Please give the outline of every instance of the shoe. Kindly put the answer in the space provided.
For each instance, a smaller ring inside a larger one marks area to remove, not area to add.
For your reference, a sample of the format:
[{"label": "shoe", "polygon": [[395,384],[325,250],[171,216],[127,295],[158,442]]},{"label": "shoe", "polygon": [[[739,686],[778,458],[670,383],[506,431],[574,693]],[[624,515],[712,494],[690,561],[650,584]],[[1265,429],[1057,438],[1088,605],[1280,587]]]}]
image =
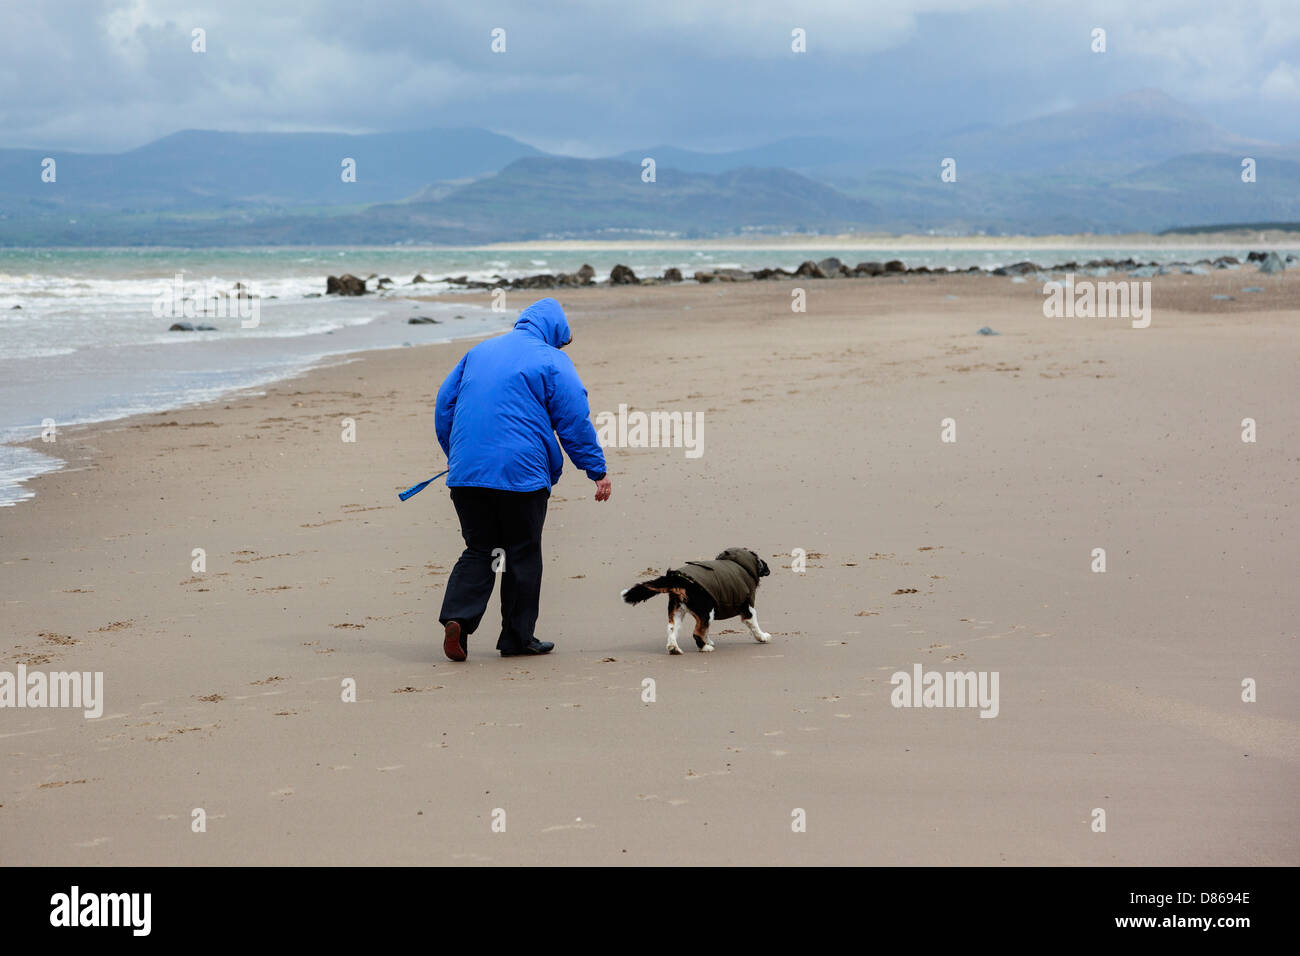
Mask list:
[{"label": "shoe", "polygon": [[448,659],[454,662],[464,662],[467,657],[467,650],[461,634],[461,627],[458,621],[453,620],[446,623],[443,644],[444,652]]},{"label": "shoe", "polygon": [[517,650],[504,650],[500,651],[501,657],[507,657],[529,655],[539,655],[548,653],[554,649],[554,642],[548,642],[540,641],[535,638],[521,649]]}]

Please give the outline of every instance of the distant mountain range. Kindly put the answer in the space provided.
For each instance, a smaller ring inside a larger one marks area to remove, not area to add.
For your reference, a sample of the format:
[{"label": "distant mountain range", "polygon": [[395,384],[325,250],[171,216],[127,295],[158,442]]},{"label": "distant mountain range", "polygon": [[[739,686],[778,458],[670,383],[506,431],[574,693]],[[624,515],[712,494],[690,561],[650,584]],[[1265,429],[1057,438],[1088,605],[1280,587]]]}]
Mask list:
[{"label": "distant mountain range", "polygon": [[[594,160],[552,156],[512,138],[478,129],[448,129],[361,135],[322,133],[276,134],[183,131],[122,154],[79,154],[26,149],[0,149],[0,245],[456,244],[525,239],[696,237],[848,231],[1034,233],[1155,231],[1210,223],[1300,219],[1300,146],[1253,141],[1220,128],[1156,90],[1139,93],[1001,127],[974,127],[946,134],[864,138],[795,137],[728,153],[704,153],[665,145]],[[1247,155],[1257,161],[1256,183],[1241,182],[1241,162]],[[48,155],[58,163],[55,183],[41,181],[41,162]],[[941,181],[940,162],[956,160],[956,182]],[[342,180],[344,159],[355,160],[355,183]],[[655,159],[655,181],[644,182],[642,160]]]}]

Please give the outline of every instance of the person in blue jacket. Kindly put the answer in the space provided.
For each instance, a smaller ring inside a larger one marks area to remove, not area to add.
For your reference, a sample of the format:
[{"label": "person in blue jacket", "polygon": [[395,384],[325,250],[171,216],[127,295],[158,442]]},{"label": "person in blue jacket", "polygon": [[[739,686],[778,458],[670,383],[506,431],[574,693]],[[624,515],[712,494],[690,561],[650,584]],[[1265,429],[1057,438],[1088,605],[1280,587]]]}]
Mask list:
[{"label": "person in blue jacket", "polygon": [[534,634],[539,604],[542,567],[541,536],[551,487],[562,476],[561,444],[573,463],[596,483],[595,501],[609,500],[612,490],[602,450],[590,419],[586,390],[571,360],[560,351],[573,340],[562,306],[553,298],[543,298],[523,310],[510,333],[481,342],[466,353],[438,390],[435,429],[449,466],[447,482],[466,546],[448,580],[439,619],[444,628],[444,652],[453,662],[466,660],[468,638],[476,630],[487,607],[498,571],[501,576],[502,627],[496,646],[503,656],[548,653],[554,644],[538,640]]}]

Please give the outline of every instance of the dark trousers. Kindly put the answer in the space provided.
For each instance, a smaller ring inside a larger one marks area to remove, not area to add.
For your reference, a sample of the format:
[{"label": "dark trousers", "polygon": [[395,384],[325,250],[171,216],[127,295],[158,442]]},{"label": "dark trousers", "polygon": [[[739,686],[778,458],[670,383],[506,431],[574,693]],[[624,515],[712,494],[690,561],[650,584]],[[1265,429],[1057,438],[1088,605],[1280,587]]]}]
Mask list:
[{"label": "dark trousers", "polygon": [[550,491],[546,489],[525,492],[469,487],[452,487],[449,494],[455,506],[466,546],[448,580],[439,620],[443,625],[452,620],[460,622],[465,638],[475,632],[486,610],[497,576],[501,578],[502,630],[496,646],[498,650],[519,651],[532,640],[539,607],[542,566],[541,538]]}]

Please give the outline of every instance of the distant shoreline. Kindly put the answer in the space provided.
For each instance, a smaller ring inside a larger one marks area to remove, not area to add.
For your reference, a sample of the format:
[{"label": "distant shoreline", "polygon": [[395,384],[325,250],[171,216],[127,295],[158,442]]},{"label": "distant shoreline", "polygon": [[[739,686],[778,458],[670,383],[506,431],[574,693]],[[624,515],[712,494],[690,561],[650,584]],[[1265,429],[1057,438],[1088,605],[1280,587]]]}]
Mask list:
[{"label": "distant shoreline", "polygon": [[1025,236],[955,236],[851,234],[797,237],[782,236],[740,237],[719,239],[601,240],[532,240],[464,246],[414,246],[406,248],[457,249],[477,251],[510,251],[549,250],[553,251],[691,249],[725,250],[755,248],[778,250],[833,249],[872,251],[919,251],[952,248],[982,249],[1135,248],[1201,249],[1244,244],[1264,244],[1284,248],[1300,248],[1300,232],[1237,230],[1228,232],[1197,234],[1194,239],[1181,235],[1162,236],[1150,233]]},{"label": "distant shoreline", "polygon": [[194,253],[260,250],[319,252],[345,249],[351,252],[381,251],[391,253],[434,251],[490,252],[495,251],[703,250],[714,251],[761,249],[776,251],[814,249],[906,252],[951,249],[978,250],[1084,248],[1144,249],[1149,248],[1194,249],[1265,245],[1278,248],[1300,249],[1300,232],[1243,229],[1217,232],[1161,235],[1150,233],[1018,235],[982,236],[939,236],[912,234],[849,233],[808,236],[755,236],[696,239],[535,239],[482,244],[325,244],[319,245],[234,243],[229,245],[0,245],[0,255],[42,251],[73,253],[79,252]]}]

